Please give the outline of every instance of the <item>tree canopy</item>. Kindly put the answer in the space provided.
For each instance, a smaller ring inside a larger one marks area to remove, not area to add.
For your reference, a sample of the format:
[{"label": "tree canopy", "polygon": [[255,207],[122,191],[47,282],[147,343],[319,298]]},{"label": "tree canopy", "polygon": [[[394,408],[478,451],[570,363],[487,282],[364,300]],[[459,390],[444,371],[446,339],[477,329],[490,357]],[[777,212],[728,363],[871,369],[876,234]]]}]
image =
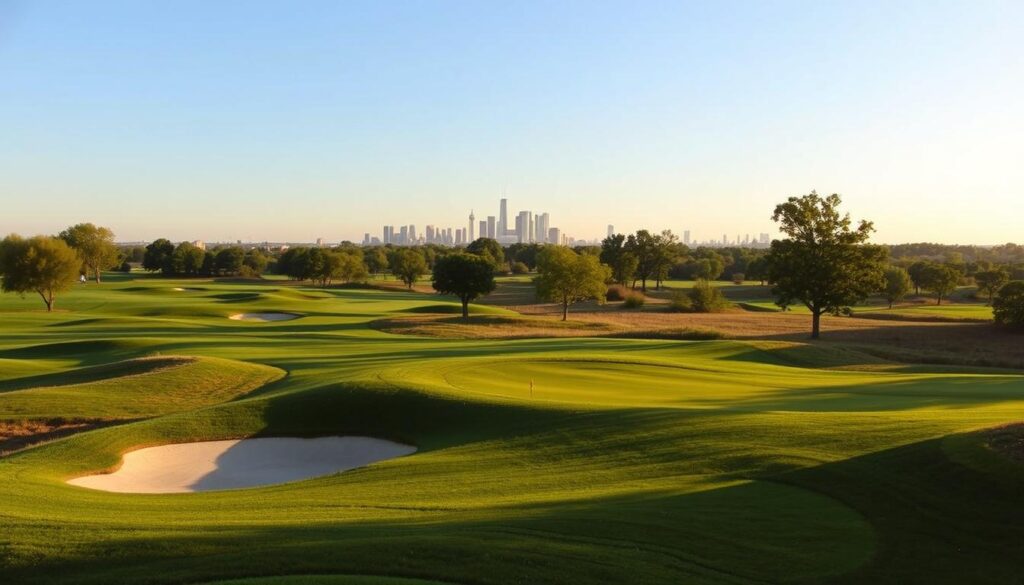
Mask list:
[{"label": "tree canopy", "polygon": [[1001,288],[993,301],[993,312],[996,323],[1013,327],[1024,329],[1024,281],[1014,281],[1006,284]]},{"label": "tree canopy", "polygon": [[996,268],[977,272],[974,276],[974,278],[979,290],[987,295],[989,304],[993,302],[995,294],[1004,286],[1009,282],[1010,278],[1008,271],[1003,268]]},{"label": "tree canopy", "polygon": [[69,290],[75,283],[80,275],[81,259],[79,254],[61,239],[44,236],[37,236],[26,239],[12,233],[0,242],[0,274],[3,278],[0,284],[3,291],[23,294],[33,292],[39,294],[47,307],[47,311],[52,311],[57,294]]},{"label": "tree canopy", "polygon": [[489,261],[483,257],[472,254],[457,253],[438,258],[434,264],[432,280],[433,288],[440,293],[453,295],[459,298],[462,304],[462,318],[469,318],[468,305],[472,300],[492,292],[496,287],[493,268]]},{"label": "tree canopy", "polygon": [[413,286],[420,277],[427,273],[428,269],[426,261],[423,255],[417,250],[410,248],[401,248],[392,252],[390,260],[391,273],[400,278],[405,285],[411,290]]},{"label": "tree canopy", "polygon": [[503,248],[496,240],[491,238],[482,237],[473,241],[466,247],[466,251],[488,259],[496,271],[500,269],[505,263],[505,256]]},{"label": "tree canopy", "polygon": [[769,280],[774,284],[773,293],[779,306],[801,303],[812,313],[812,338],[820,337],[820,316],[825,313],[837,314],[882,288],[887,251],[883,248],[866,244],[874,227],[870,221],[862,221],[854,228],[848,214],[840,215],[841,198],[836,193],[823,198],[813,191],[808,195],[793,197],[776,207],[772,219],[778,223],[786,238],[773,241],[767,259]]},{"label": "tree canopy", "polygon": [[585,300],[596,299],[600,304],[604,301],[607,288],[605,283],[611,276],[611,270],[601,263],[597,256],[590,254],[579,254],[567,248],[559,246],[547,246],[539,253],[537,267],[538,275],[535,279],[537,294],[540,299],[561,303],[563,310],[563,321],[567,319],[569,305]]},{"label": "tree canopy", "polygon": [[77,252],[86,271],[92,273],[96,283],[101,282],[101,272],[114,267],[121,263],[119,252],[114,242],[114,233],[106,227],[98,227],[91,223],[80,223],[61,231],[58,237],[64,241]]},{"label": "tree canopy", "polygon": [[906,270],[899,267],[893,266],[885,270],[885,282],[883,292],[891,310],[895,302],[902,300],[909,293],[912,286],[911,278]]}]

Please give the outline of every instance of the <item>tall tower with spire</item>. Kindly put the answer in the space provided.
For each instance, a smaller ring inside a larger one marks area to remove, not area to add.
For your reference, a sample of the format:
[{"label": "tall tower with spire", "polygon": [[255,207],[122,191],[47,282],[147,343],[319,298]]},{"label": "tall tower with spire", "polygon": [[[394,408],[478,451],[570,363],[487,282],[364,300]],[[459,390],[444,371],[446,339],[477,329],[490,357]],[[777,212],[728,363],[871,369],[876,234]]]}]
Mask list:
[{"label": "tall tower with spire", "polygon": [[468,241],[471,242],[476,240],[474,233],[475,231],[475,217],[474,212],[471,208],[471,212],[469,216],[469,222],[468,231],[469,237]]}]

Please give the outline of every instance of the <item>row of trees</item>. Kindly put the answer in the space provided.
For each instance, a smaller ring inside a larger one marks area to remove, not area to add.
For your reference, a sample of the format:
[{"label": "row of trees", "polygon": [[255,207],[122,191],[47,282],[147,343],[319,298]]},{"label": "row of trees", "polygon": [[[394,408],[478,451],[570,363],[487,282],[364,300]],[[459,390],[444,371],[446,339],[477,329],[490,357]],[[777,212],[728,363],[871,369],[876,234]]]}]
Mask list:
[{"label": "row of trees", "polygon": [[141,266],[146,270],[153,272],[159,271],[165,276],[256,276],[262,274],[267,267],[270,259],[258,249],[245,250],[238,246],[224,247],[208,251],[188,242],[182,242],[176,245],[164,238],[160,238],[145,247]]}]

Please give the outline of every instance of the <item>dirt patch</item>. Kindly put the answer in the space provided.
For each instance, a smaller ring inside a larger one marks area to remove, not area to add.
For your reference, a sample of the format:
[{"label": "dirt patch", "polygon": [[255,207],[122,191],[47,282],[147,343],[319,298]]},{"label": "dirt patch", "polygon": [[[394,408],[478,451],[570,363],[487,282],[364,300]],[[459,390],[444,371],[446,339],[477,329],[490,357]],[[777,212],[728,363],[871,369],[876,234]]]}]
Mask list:
[{"label": "dirt patch", "polygon": [[126,421],[90,420],[69,420],[58,418],[50,419],[24,420],[17,421],[0,420],[0,457],[43,443],[93,429],[120,423]]}]

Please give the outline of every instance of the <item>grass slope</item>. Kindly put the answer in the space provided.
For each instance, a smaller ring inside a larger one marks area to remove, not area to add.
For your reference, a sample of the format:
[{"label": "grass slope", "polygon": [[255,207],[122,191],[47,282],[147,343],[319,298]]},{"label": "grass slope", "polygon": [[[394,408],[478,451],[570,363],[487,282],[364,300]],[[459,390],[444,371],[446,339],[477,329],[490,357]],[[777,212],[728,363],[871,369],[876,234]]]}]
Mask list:
[{"label": "grass slope", "polygon": [[[200,583],[242,579],[241,583],[603,583],[905,583],[1020,582],[1024,575],[1018,544],[1024,539],[1023,468],[990,448],[982,429],[1017,420],[1024,407],[1024,374],[960,368],[905,367],[844,348],[772,342],[576,338],[466,340],[393,335],[370,324],[411,315],[439,301],[416,293],[359,289],[313,289],[261,284],[127,280],[78,288],[61,303],[68,312],[42,314],[15,297],[0,297],[0,359],[16,364],[0,396],[32,412],[148,416],[145,420],[77,434],[0,459],[0,578],[11,583]],[[118,466],[121,454],[141,445],[259,435],[312,436],[361,433],[416,444],[417,454],[333,476],[257,489],[170,495],[113,494],[68,486],[66,478]],[[300,321],[238,324],[225,316],[244,310],[301,312]],[[145,370],[135,359],[158,354],[195,356],[197,360]]]}]

